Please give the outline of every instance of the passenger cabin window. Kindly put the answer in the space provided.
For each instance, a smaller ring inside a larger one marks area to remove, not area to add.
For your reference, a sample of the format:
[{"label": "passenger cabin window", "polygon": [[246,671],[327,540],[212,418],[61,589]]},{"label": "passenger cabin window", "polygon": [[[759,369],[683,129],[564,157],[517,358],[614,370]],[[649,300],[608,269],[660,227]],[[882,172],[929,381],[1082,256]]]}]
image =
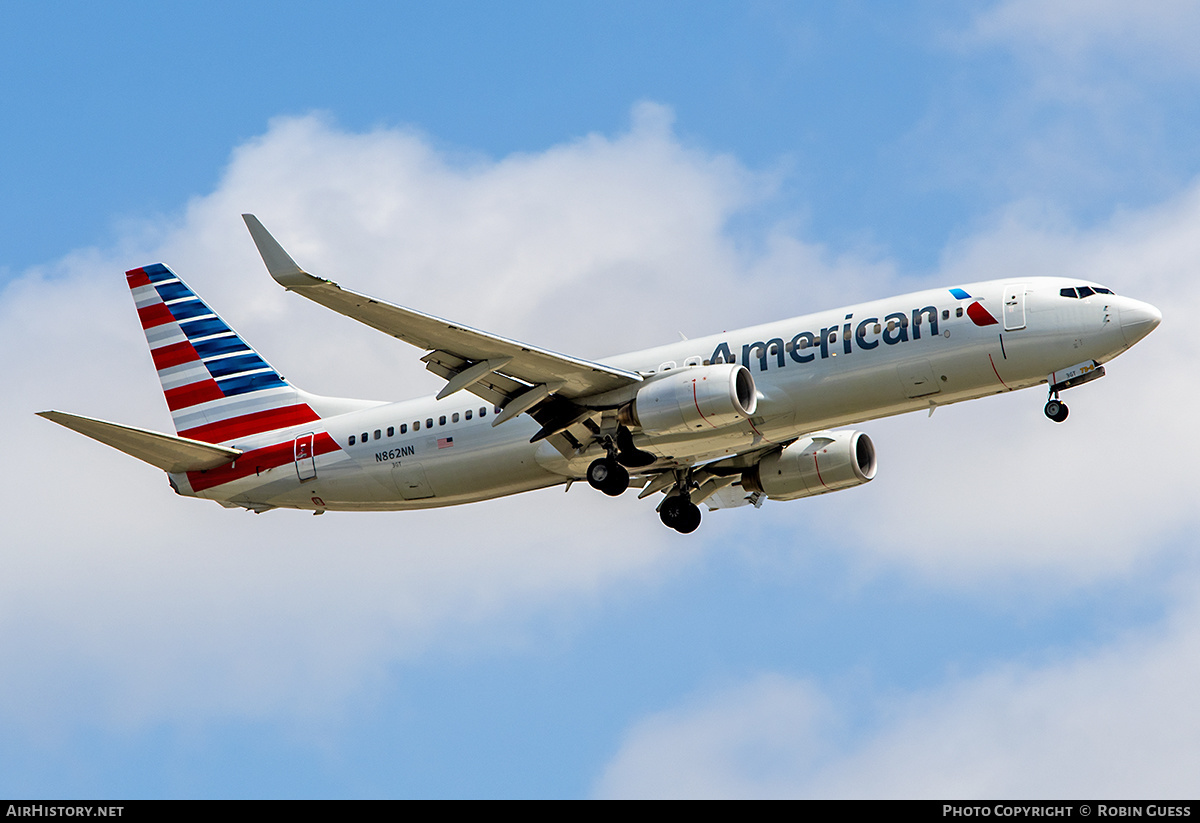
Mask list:
[{"label": "passenger cabin window", "polygon": [[434,424],[433,422],[433,418],[427,418],[425,422],[426,429],[427,428],[432,428]]},{"label": "passenger cabin window", "polygon": [[389,426],[387,430],[387,435],[389,438],[395,435],[395,428],[390,426]]},{"label": "passenger cabin window", "polygon": [[406,434],[408,429],[408,425],[406,424],[400,424],[400,434]]},{"label": "passenger cabin window", "polygon": [[350,435],[352,436],[349,436],[348,445],[352,446],[356,444],[356,438],[354,435]]},{"label": "passenger cabin window", "polygon": [[471,420],[473,414],[472,410],[469,409],[465,411],[465,419],[467,420]]},{"label": "passenger cabin window", "polygon": [[486,407],[481,407],[479,410],[479,417],[482,418],[486,417],[487,412]]},{"label": "passenger cabin window", "polygon": [[962,307],[958,307],[957,309],[956,307],[956,317],[961,318],[963,315],[963,311],[964,311]]},{"label": "passenger cabin window", "polygon": [[447,419],[445,415],[441,415],[440,417],[439,415],[439,426],[443,426],[446,425]]},{"label": "passenger cabin window", "polygon": [[374,438],[377,440],[382,439],[382,434],[381,430],[375,430],[374,433]]},{"label": "passenger cabin window", "polygon": [[458,423],[460,418],[459,412],[458,414],[457,412],[452,414],[451,418],[451,422],[454,423]]},{"label": "passenger cabin window", "polygon": [[500,406],[496,406],[494,407],[494,411],[497,415],[498,414],[503,410]]},{"label": "passenger cabin window", "polygon": [[369,439],[369,437],[368,432],[363,432],[361,435],[361,439],[363,443],[366,443]]},{"label": "passenger cabin window", "polygon": [[942,313],[942,319],[944,320],[948,320],[949,318],[949,310],[943,310]]},{"label": "passenger cabin window", "polygon": [[413,431],[419,431],[421,426],[420,421],[414,421],[413,426]]}]

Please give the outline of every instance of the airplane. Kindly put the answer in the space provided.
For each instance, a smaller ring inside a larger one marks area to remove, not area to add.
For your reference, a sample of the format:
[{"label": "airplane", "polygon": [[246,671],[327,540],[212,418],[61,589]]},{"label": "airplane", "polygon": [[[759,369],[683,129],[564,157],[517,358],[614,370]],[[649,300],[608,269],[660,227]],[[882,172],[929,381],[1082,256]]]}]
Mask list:
[{"label": "airplane", "polygon": [[38,414],[166,471],[174,492],[260,513],[282,507],[314,512],[401,510],[464,504],[584,480],[605,495],[617,496],[637,485],[640,499],[660,494],[657,510],[662,523],[686,535],[700,526],[702,504],[713,510],[804,498],[865,484],[877,475],[876,448],[867,434],[845,426],[1046,384],[1045,416],[1060,424],[1069,414],[1060,392],[1105,376],[1105,364],[1144,338],[1162,322],[1160,310],[1095,283],[1068,277],[1021,277],[962,284],[835,309],[593,361],[550,351],[357,293],[301,269],[254,215],[242,215],[270,276],[282,287],[423,350],[426,369],[448,382],[435,397],[391,403],[313,395],[292,385],[163,263],[131,269],[126,276],[177,433],[172,435],[57,411]]}]

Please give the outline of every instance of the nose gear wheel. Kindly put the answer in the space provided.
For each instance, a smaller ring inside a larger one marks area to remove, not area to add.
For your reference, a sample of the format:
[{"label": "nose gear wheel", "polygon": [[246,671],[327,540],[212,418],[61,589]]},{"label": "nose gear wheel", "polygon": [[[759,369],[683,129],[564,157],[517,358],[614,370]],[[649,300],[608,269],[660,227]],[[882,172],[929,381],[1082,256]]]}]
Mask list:
[{"label": "nose gear wheel", "polygon": [[1068,407],[1063,403],[1056,399],[1052,399],[1046,403],[1044,410],[1045,415],[1054,422],[1060,423],[1066,420],[1069,412]]}]

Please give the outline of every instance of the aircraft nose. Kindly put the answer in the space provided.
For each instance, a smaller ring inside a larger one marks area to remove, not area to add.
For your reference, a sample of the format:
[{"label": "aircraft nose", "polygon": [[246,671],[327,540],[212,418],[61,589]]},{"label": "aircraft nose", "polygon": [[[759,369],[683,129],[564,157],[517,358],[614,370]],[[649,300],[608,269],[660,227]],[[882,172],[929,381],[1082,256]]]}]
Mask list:
[{"label": "aircraft nose", "polygon": [[1128,346],[1132,346],[1146,336],[1160,324],[1162,317],[1161,312],[1154,306],[1137,300],[1127,299],[1119,308],[1121,330]]}]

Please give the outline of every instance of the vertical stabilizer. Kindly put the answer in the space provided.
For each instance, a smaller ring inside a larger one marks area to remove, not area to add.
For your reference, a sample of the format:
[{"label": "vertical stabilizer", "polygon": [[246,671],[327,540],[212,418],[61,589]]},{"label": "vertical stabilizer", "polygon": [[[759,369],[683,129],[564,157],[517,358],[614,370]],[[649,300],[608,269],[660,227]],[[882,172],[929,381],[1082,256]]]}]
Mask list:
[{"label": "vertical stabilizer", "polygon": [[244,437],[321,419],[307,401],[311,397],[292,386],[217,315],[165,265],[158,263],[127,271],[127,278],[178,436],[210,443],[227,443]]}]

